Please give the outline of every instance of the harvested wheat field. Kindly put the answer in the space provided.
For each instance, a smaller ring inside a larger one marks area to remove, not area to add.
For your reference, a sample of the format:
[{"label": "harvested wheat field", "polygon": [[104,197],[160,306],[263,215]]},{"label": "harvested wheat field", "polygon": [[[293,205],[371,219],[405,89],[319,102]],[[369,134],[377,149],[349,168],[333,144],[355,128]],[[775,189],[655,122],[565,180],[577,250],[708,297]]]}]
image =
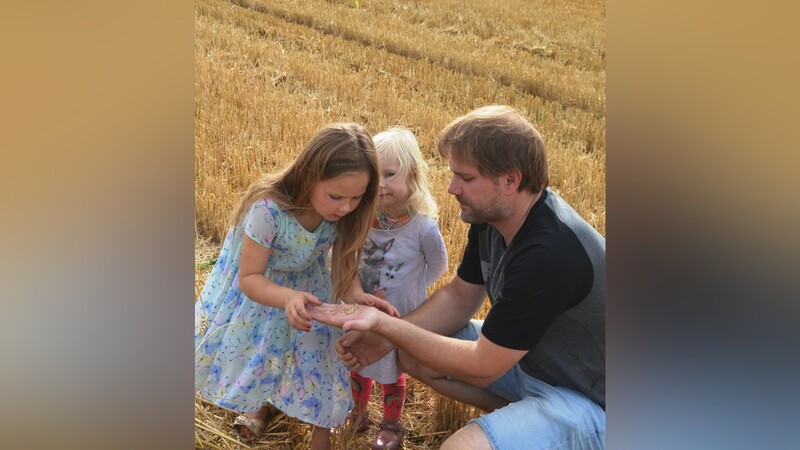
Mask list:
[{"label": "harvested wheat field", "polygon": [[[331,122],[360,122],[374,134],[392,126],[404,126],[414,132],[430,165],[431,187],[440,207],[439,225],[449,253],[449,269],[434,289],[454,274],[466,239],[467,226],[458,219],[458,205],[446,192],[450,172],[435,148],[436,135],[449,121],[481,105],[506,104],[521,110],[540,131],[548,149],[551,186],[592,225],[605,236],[605,4],[600,0],[560,0],[488,2],[476,0],[409,1],[281,0],[198,0],[196,4],[195,47],[195,131],[196,295],[201,290],[224,237],[228,216],[243,190],[264,172],[275,170],[292,160],[317,128]],[[410,378],[403,418],[406,450],[438,448],[443,439],[480,413],[473,408],[444,398]],[[253,447],[238,442],[230,429],[236,414],[196,398],[195,405],[195,448],[231,449],[235,448],[304,449],[310,444],[309,426],[280,415]],[[375,431],[355,437],[337,429],[334,442],[337,449],[368,448]],[[376,385],[370,412],[373,419],[381,417]]]}]

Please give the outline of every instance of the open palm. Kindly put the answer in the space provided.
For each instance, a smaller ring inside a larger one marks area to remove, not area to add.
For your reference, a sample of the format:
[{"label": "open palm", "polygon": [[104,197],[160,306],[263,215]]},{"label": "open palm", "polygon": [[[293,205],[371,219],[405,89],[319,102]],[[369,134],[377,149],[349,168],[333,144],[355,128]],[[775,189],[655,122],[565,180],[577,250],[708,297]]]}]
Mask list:
[{"label": "open palm", "polygon": [[373,307],[361,305],[337,305],[324,304],[307,307],[313,320],[350,331],[336,342],[336,348],[338,356],[347,367],[356,371],[379,360],[394,348],[386,339],[373,332],[380,329],[381,321],[389,319],[389,315]]},{"label": "open palm", "polygon": [[334,305],[330,304],[323,304],[321,305],[307,305],[307,310],[313,320],[347,330],[369,331],[380,326],[382,316],[389,317],[387,314],[374,307],[362,305],[338,304]]}]

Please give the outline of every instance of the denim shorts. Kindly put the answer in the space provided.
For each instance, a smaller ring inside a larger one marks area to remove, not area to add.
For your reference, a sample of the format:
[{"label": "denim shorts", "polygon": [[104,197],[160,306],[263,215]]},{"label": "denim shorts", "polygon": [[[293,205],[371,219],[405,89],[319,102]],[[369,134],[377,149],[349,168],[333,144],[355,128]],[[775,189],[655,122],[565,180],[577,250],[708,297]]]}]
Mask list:
[{"label": "denim shorts", "polygon": [[[579,392],[566,388],[551,385],[528,375],[520,367],[518,363],[505,374],[485,389],[511,402],[509,405],[471,420],[481,426],[494,450],[585,449],[605,449],[605,412],[601,407]],[[458,339],[474,341],[478,339],[484,321],[472,320],[467,326],[452,336]]]}]

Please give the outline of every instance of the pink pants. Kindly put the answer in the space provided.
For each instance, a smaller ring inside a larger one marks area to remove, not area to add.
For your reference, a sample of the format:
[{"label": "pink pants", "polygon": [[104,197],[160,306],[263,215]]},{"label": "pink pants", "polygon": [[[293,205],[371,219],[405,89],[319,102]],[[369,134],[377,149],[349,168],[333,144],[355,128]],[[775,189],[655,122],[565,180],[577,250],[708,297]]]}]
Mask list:
[{"label": "pink pants", "polygon": [[[402,413],[402,409],[405,398],[406,383],[405,374],[401,373],[396,382],[389,384],[381,384],[383,397],[383,408],[384,420],[395,421],[399,421]],[[362,377],[356,372],[351,372],[351,383],[354,401],[356,405],[356,409],[363,410],[367,407],[371,395],[373,379]]]}]

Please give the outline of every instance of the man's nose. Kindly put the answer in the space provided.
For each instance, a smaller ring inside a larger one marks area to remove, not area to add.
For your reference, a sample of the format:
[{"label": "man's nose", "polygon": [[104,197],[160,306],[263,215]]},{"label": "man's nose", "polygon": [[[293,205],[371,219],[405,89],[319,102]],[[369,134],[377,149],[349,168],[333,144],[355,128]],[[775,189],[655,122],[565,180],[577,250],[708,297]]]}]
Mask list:
[{"label": "man's nose", "polygon": [[454,177],[450,182],[448,186],[447,191],[449,194],[456,195],[458,194],[460,189]]}]

